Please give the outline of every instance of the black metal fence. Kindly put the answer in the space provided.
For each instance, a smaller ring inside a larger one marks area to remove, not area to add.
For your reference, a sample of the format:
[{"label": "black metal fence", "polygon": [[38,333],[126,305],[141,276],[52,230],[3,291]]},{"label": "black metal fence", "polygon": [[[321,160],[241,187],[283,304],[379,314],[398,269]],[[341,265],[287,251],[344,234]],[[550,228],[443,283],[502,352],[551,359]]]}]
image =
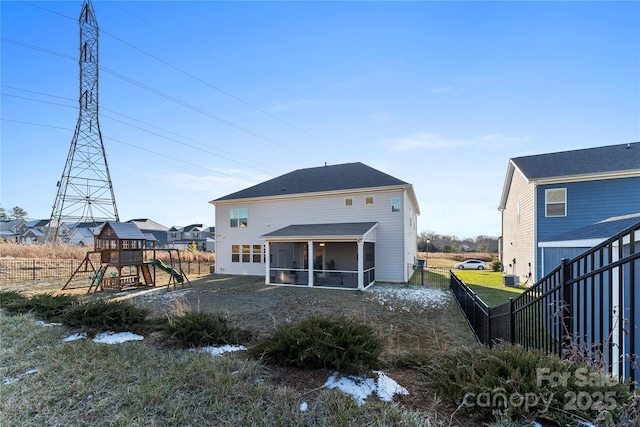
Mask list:
[{"label": "black metal fence", "polygon": [[636,359],[640,352],[640,311],[635,309],[640,303],[640,293],[636,289],[640,284],[640,222],[597,246],[570,260],[563,260],[559,266],[522,294],[499,306],[489,307],[455,275],[451,273],[450,286],[472,329],[480,342],[490,345],[500,340],[522,345],[526,348],[539,348],[559,355],[588,361],[600,367],[608,374],[632,382],[640,378],[640,373]]},{"label": "black metal fence", "polygon": [[[50,260],[40,259],[14,259],[0,258],[0,282],[13,282],[39,280],[64,279],[68,279],[80,265],[82,261],[71,259]],[[212,272],[211,266],[215,264],[210,262],[198,261],[182,261],[182,269],[188,275],[205,275]],[[98,260],[96,265],[100,265]]]},{"label": "black metal fence", "polygon": [[433,267],[425,267],[421,264],[408,264],[409,276],[408,284],[433,287],[444,289],[448,289],[450,286],[450,280],[451,272],[449,268]]}]

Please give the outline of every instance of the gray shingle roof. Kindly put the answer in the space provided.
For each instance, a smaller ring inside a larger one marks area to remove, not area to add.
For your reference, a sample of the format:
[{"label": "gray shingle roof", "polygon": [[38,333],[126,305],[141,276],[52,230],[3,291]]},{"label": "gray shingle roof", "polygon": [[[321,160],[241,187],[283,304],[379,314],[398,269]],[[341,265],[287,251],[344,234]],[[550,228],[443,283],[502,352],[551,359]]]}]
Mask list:
[{"label": "gray shingle roof", "polygon": [[213,201],[220,201],[281,195],[345,190],[367,188],[409,185],[407,183],[361,163],[351,163],[310,168],[297,170],[234,193],[219,198]]},{"label": "gray shingle roof", "polygon": [[362,236],[374,227],[378,223],[374,222],[364,222],[360,223],[349,223],[319,224],[291,225],[269,233],[262,236],[263,238],[276,237],[329,237],[352,236]]},{"label": "gray shingle roof", "polygon": [[640,141],[628,144],[623,144],[568,151],[520,157],[511,159],[528,179],[534,179],[602,173],[640,169]]},{"label": "gray shingle roof", "polygon": [[132,223],[112,222],[106,223],[111,227],[114,232],[119,239],[145,240],[145,237],[136,224]]}]

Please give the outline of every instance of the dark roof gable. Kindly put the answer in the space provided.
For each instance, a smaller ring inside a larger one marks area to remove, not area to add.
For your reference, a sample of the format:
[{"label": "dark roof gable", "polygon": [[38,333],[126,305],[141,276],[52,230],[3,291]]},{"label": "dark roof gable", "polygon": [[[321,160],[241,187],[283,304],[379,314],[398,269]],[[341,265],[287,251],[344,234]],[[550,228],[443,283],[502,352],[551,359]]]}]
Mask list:
[{"label": "dark roof gable", "polygon": [[527,178],[531,180],[554,177],[569,176],[604,173],[640,169],[640,142],[607,146],[576,150],[520,157],[511,159],[514,163]]},{"label": "dark roof gable", "polygon": [[214,201],[219,201],[293,194],[310,193],[379,187],[409,185],[407,183],[361,163],[351,163],[318,167],[297,170],[231,194],[221,197]]}]

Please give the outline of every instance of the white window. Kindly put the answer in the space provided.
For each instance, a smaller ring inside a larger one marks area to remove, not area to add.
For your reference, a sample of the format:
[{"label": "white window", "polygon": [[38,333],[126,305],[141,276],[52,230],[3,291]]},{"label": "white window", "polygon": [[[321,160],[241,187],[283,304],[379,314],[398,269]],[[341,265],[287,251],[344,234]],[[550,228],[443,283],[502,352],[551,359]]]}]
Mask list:
[{"label": "white window", "polygon": [[247,227],[248,223],[248,208],[243,208],[241,209],[232,209],[230,212],[230,227]]},{"label": "white window", "polygon": [[566,216],[566,188],[561,188],[557,189],[551,189],[545,190],[545,217],[562,217]]},{"label": "white window", "polygon": [[368,205],[373,205],[374,203],[374,197],[372,196],[367,196],[365,199],[365,204]]},{"label": "white window", "polygon": [[392,198],[391,201],[391,211],[394,212],[399,212],[400,210],[400,199],[398,198]]},{"label": "white window", "polygon": [[346,198],[345,201],[345,206],[352,206],[353,204],[353,199],[351,198]]},{"label": "white window", "polygon": [[250,245],[242,245],[242,262],[246,262],[246,263],[250,262]]},{"label": "white window", "polygon": [[255,263],[260,263],[262,259],[262,245],[258,244],[254,244],[253,246],[252,244],[252,261]]},{"label": "white window", "polygon": [[230,261],[235,262],[239,262],[240,260],[240,245],[232,245],[232,260]]}]

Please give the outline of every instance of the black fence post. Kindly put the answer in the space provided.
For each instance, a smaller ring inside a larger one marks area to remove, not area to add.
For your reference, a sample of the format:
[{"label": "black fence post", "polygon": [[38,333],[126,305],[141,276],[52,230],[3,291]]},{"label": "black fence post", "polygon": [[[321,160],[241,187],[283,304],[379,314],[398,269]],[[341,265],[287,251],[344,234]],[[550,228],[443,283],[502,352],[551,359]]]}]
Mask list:
[{"label": "black fence post", "polygon": [[424,270],[425,269],[421,268],[421,286],[424,286]]},{"label": "black fence post", "polygon": [[562,258],[560,268],[560,283],[562,292],[561,313],[561,326],[563,329],[561,332],[561,344],[559,347],[559,356],[562,357],[563,353],[563,349],[569,347],[571,344],[572,337],[570,336],[573,325],[573,291],[568,282],[571,280],[572,275],[569,260]]},{"label": "black fence post", "polygon": [[514,305],[514,301],[513,297],[509,297],[509,340],[511,345],[515,344],[515,322]]},{"label": "black fence post", "polygon": [[36,280],[36,261],[34,258],[32,261],[32,280]]}]

